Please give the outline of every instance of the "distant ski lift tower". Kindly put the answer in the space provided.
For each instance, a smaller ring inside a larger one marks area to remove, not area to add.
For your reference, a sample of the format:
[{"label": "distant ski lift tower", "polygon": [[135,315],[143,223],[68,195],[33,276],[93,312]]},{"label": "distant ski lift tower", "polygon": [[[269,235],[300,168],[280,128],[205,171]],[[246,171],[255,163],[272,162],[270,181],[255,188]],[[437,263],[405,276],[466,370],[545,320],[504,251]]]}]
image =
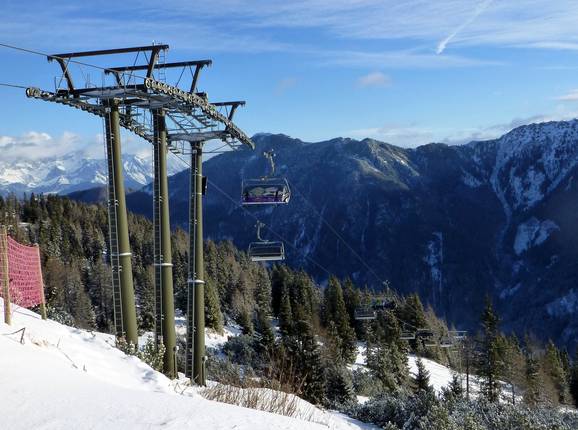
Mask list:
[{"label": "distant ski lift tower", "polygon": [[[245,104],[241,101],[210,103],[206,94],[196,92],[200,70],[211,64],[211,60],[201,60],[165,63],[164,58],[169,45],[153,45],[138,47],[49,55],[48,60],[57,62],[62,70],[59,82],[66,82],[66,89],[57,85],[53,92],[28,87],[25,94],[29,97],[62,104],[91,113],[104,119],[109,179],[108,183],[110,243],[116,335],[136,345],[138,341],[135,304],[121,153],[120,126],[153,144],[154,162],[154,176],[155,308],[155,340],[165,345],[164,372],[170,377],[177,377],[171,246],[170,242],[169,197],[166,164],[167,151],[191,156],[189,289],[186,362],[186,373],[196,384],[205,385],[203,233],[202,235],[202,198],[203,190],[202,163],[203,143],[216,139],[224,142],[232,149],[247,147],[254,149],[254,143],[233,122],[233,116],[238,107]],[[72,67],[84,67],[74,58],[132,54],[137,56],[130,66],[104,68],[103,87],[93,87],[87,80],[82,88],[75,86],[72,74]],[[180,79],[175,86],[165,83],[165,69],[181,68]],[[192,72],[190,85],[185,91],[177,86],[186,70]],[[140,57],[146,58],[146,64],[135,64]],[[105,82],[111,75],[113,82]]]}]

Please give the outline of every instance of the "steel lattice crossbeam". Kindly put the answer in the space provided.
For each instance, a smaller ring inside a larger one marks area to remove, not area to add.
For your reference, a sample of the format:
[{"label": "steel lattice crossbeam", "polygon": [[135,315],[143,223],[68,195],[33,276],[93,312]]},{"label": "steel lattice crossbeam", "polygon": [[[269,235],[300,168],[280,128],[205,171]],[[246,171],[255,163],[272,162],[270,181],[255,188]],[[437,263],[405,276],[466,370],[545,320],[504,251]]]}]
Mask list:
[{"label": "steel lattice crossbeam", "polygon": [[[237,108],[244,105],[244,101],[209,103],[206,93],[195,93],[200,70],[204,67],[211,65],[211,60],[199,60],[170,63],[158,62],[160,52],[168,49],[168,45],[154,45],[139,47],[49,55],[48,60],[58,62],[62,69],[62,75],[67,83],[67,89],[57,89],[53,92],[33,87],[25,89],[28,97],[62,104],[86,111],[101,117],[105,116],[105,106],[109,100],[114,100],[120,106],[120,126],[154,144],[154,136],[150,111],[163,108],[167,117],[169,147],[174,152],[184,152],[188,146],[181,142],[194,142],[218,139],[224,142],[234,149],[244,145],[254,149],[254,143],[242,130],[233,123],[233,116]],[[104,68],[104,74],[114,74],[117,85],[111,86],[78,88],[74,86],[69,63],[75,57],[150,52],[149,64]],[[175,86],[153,79],[153,72],[171,68],[190,68],[195,68],[190,89],[185,91]],[[134,71],[146,71],[146,77],[135,76]],[[129,82],[141,78],[141,83]],[[128,76],[129,83],[125,83],[124,76]]]}]

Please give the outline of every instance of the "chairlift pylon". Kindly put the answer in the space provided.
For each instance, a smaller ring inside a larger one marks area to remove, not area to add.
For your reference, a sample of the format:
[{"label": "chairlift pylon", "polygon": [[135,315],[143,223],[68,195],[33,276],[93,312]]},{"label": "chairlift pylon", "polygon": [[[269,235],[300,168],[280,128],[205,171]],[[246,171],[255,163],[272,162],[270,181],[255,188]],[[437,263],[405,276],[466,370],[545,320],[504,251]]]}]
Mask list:
[{"label": "chairlift pylon", "polygon": [[243,180],[242,187],[242,205],[270,205],[285,204],[289,203],[291,195],[290,187],[286,178],[276,177],[275,174],[274,152],[272,150],[262,153],[269,161],[270,165],[270,170],[269,174],[258,179],[249,179]]},{"label": "chairlift pylon", "polygon": [[257,237],[258,241],[250,243],[248,250],[248,253],[251,260],[255,262],[264,261],[280,261],[285,259],[284,242],[276,241],[270,241],[262,239],[261,234],[261,228],[266,225],[258,220],[256,225],[257,229]]}]

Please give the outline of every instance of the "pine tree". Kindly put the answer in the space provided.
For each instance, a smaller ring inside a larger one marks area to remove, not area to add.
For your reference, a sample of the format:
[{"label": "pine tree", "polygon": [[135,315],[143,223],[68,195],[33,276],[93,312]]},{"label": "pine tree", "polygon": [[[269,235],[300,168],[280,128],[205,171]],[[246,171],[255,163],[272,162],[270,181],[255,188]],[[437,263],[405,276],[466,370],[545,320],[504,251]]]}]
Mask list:
[{"label": "pine tree", "polygon": [[480,372],[483,379],[481,390],[484,396],[491,402],[495,402],[499,401],[500,387],[499,379],[502,373],[502,363],[499,350],[498,329],[499,320],[493,309],[490,299],[486,299],[486,305],[482,315],[482,324],[483,328],[480,352]]},{"label": "pine tree", "polygon": [[205,320],[206,326],[211,328],[222,335],[223,329],[223,316],[221,310],[217,287],[212,279],[207,279],[204,290],[205,298]]},{"label": "pine tree", "polygon": [[455,373],[452,375],[452,379],[450,383],[447,388],[447,393],[454,399],[460,399],[464,396],[464,391],[462,386],[462,382],[459,376]]},{"label": "pine tree", "polygon": [[282,335],[287,336],[293,334],[293,314],[292,310],[290,297],[287,285],[284,285],[281,294],[281,298],[279,312],[279,327]]},{"label": "pine tree", "polygon": [[569,390],[567,377],[562,360],[561,354],[560,352],[551,340],[547,344],[544,360],[544,365],[545,371],[553,383],[557,392],[557,399],[554,401],[564,404],[568,403],[570,395]]},{"label": "pine tree", "polygon": [[330,277],[328,286],[325,291],[324,297],[325,309],[325,320],[326,326],[330,323],[334,324],[338,334],[341,339],[341,355],[345,361],[352,361],[355,357],[356,349],[355,340],[355,333],[349,322],[349,317],[343,296],[343,292],[340,283],[335,277]]},{"label": "pine tree", "polygon": [[539,364],[530,351],[526,356],[526,390],[524,394],[524,402],[530,406],[534,406],[538,404],[540,400],[540,392],[539,369]]},{"label": "pine tree", "polygon": [[329,402],[330,406],[341,405],[347,404],[355,399],[355,394],[351,374],[344,365],[333,363],[329,363],[326,367],[326,396]]},{"label": "pine tree", "polygon": [[416,360],[417,372],[415,379],[415,388],[416,392],[424,391],[429,392],[433,391],[430,385],[430,372],[426,368],[424,364],[422,359],[418,357]]},{"label": "pine tree", "polygon": [[574,404],[578,409],[578,347],[577,349],[577,353],[575,357],[574,361],[571,367],[569,379],[569,390],[574,402]]}]

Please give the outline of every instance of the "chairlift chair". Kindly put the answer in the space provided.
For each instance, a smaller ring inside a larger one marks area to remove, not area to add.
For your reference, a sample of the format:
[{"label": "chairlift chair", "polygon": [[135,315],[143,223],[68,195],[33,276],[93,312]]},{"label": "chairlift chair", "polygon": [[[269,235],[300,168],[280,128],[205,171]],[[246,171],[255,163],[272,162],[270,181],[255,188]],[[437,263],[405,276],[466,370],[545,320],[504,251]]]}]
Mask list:
[{"label": "chairlift chair", "polygon": [[441,348],[450,348],[454,346],[454,345],[450,337],[448,336],[444,336],[440,338],[439,345],[437,345]]},{"label": "chairlift chair", "polygon": [[373,304],[373,308],[377,310],[392,310],[396,308],[396,304],[393,300],[383,299],[378,299],[380,300],[375,300]]},{"label": "chairlift chair", "polygon": [[362,306],[364,307],[359,307],[355,309],[354,314],[354,319],[357,320],[372,320],[376,319],[376,313],[374,309],[370,306]]},{"label": "chairlift chair", "polygon": [[432,330],[428,329],[418,329],[416,333],[416,336],[422,338],[430,339],[434,337],[434,333]]},{"label": "chairlift chair", "polygon": [[251,260],[255,262],[262,261],[280,261],[285,259],[284,246],[282,242],[270,241],[263,241],[259,242],[254,242],[250,244],[248,252]]},{"label": "chairlift chair", "polygon": [[467,336],[467,331],[450,331],[450,335],[456,340],[462,340],[466,338]]},{"label": "chairlift chair", "polygon": [[401,339],[399,340],[415,340],[416,336],[415,337],[415,332],[406,331],[402,331],[399,338]]},{"label": "chairlift chair", "polygon": [[262,153],[269,160],[270,166],[270,171],[268,175],[257,179],[249,179],[243,180],[242,187],[242,205],[270,205],[285,204],[289,203],[291,193],[288,181],[284,178],[274,176],[275,172],[275,166],[273,158],[275,155],[272,150]]},{"label": "chairlift chair", "polygon": [[262,222],[258,221],[256,226],[257,228],[257,235],[258,241],[250,243],[248,250],[248,253],[251,260],[255,262],[262,261],[280,261],[285,259],[284,243],[277,241],[262,240],[260,232],[261,228],[265,226]]},{"label": "chairlift chair", "polygon": [[439,346],[438,342],[432,341],[433,340],[429,340],[424,339],[422,342],[424,347],[435,347]]},{"label": "chairlift chair", "polygon": [[283,178],[277,178],[266,177],[259,179],[252,179],[244,180],[242,186],[242,205],[270,205],[285,204],[289,203],[291,195],[290,189],[287,180]]}]

